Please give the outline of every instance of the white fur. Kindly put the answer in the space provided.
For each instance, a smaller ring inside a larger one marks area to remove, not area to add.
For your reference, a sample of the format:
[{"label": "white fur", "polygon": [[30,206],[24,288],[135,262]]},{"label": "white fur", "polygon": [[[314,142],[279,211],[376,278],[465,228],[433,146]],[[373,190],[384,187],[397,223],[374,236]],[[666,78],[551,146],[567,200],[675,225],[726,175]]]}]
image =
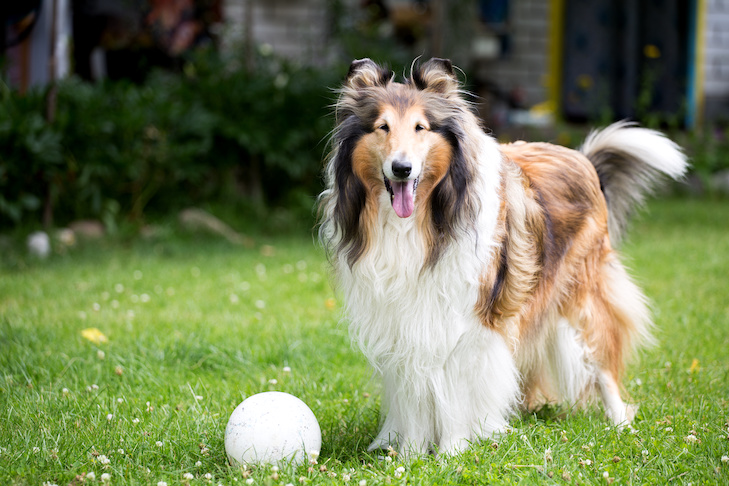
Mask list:
[{"label": "white fur", "polygon": [[558,400],[573,404],[578,402],[587,388],[595,383],[597,371],[589,350],[576,329],[566,320],[566,319],[560,318],[557,323],[548,345],[548,363],[551,376],[558,394]]},{"label": "white fur", "polygon": [[[435,267],[423,271],[427,250],[416,225],[417,213],[405,219],[396,216],[391,206],[388,194],[383,191],[370,249],[350,268],[344,254],[334,261],[340,289],[343,293],[352,338],[383,378],[384,390],[382,407],[385,418],[381,432],[370,448],[384,447],[391,443],[398,444],[404,453],[424,453],[435,447],[442,452],[456,452],[481,435],[486,436],[505,425],[516,404],[519,392],[518,373],[508,346],[499,335],[483,327],[475,313],[481,274],[492,259],[493,233],[498,218],[501,156],[495,141],[481,131],[471,134],[478,142],[476,179],[473,187],[479,206],[477,223],[449,246]],[[327,236],[332,234],[331,229],[321,228]]]}]

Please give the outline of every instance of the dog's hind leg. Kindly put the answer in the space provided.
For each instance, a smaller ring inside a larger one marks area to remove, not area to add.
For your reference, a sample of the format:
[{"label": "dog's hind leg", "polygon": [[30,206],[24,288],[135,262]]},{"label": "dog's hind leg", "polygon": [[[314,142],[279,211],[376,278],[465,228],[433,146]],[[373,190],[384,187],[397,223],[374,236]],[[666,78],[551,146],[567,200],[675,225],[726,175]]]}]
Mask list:
[{"label": "dog's hind leg", "polygon": [[603,370],[599,373],[598,380],[598,387],[608,418],[612,420],[613,424],[618,427],[624,427],[630,425],[634,418],[637,410],[636,406],[625,403],[621,397],[618,381],[610,371]]}]

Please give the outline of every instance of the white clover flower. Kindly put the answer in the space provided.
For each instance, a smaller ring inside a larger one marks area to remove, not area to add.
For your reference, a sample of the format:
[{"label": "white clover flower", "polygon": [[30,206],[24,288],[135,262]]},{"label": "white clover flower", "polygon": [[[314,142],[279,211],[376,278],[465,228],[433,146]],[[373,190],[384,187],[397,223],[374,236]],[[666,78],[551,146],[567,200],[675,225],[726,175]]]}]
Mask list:
[{"label": "white clover flower", "polygon": [[183,474],[183,479],[190,480],[194,479],[194,475],[188,472]]},{"label": "white clover flower", "polygon": [[103,473],[101,476],[101,480],[104,482],[110,482],[111,479],[111,475],[108,473]]},{"label": "white clover flower", "polygon": [[98,455],[98,460],[102,465],[106,465],[110,464],[110,462],[109,458],[105,455],[100,455],[99,457]]},{"label": "white clover flower", "polygon": [[291,368],[288,366],[284,366],[282,370],[282,371],[286,373],[290,373],[291,372]]},{"label": "white clover flower", "polygon": [[674,429],[671,427],[666,427],[665,430],[667,432],[673,432]]},{"label": "white clover flower", "polygon": [[62,394],[65,396],[69,394],[70,392],[71,391],[67,388],[63,388],[62,390]]},{"label": "white clover flower", "polygon": [[603,478],[608,479],[609,477],[609,473],[608,471],[604,471],[603,474]]},{"label": "white clover flower", "polygon": [[729,456],[725,455],[724,454],[721,458],[721,462],[724,463],[725,463],[729,462]]},{"label": "white clover flower", "polygon": [[402,476],[405,472],[405,468],[402,466],[401,466],[395,469],[394,477],[398,479],[402,477]]},{"label": "white clover flower", "polygon": [[157,486],[168,486],[166,482],[164,481],[159,481],[157,484]]},{"label": "white clover flower", "polygon": [[195,464],[196,467],[200,467],[202,466],[202,462],[201,461],[197,461]]},{"label": "white clover flower", "polygon": [[108,420],[106,421],[111,421],[113,418],[113,414],[107,414],[106,419]]},{"label": "white clover flower", "polygon": [[95,474],[92,470],[85,475],[86,480],[94,481],[96,478]]},{"label": "white clover flower", "polygon": [[141,421],[140,420],[139,418],[134,418],[132,421],[132,423],[137,424]]},{"label": "white clover flower", "polygon": [[684,438],[685,442],[690,443],[694,443],[698,442],[699,439],[694,435],[692,434],[690,434]]},{"label": "white clover flower", "polygon": [[250,485],[254,483],[254,479],[253,478],[249,478],[247,479],[246,480],[246,484]]},{"label": "white clover flower", "polygon": [[124,401],[124,399],[122,398],[118,398],[117,401],[117,403],[122,404]]},{"label": "white clover flower", "polygon": [[125,453],[124,449],[121,449],[121,448],[117,450],[117,454],[118,453],[122,455],[126,454]]},{"label": "white clover flower", "polygon": [[99,386],[96,384],[92,384],[91,387],[91,389],[95,391],[99,390]]},{"label": "white clover flower", "polygon": [[342,475],[342,479],[345,483],[350,481],[350,475],[345,473],[345,474]]},{"label": "white clover flower", "polygon": [[271,379],[267,382],[272,385],[275,385],[279,382],[275,379]]},{"label": "white clover flower", "polygon": [[33,453],[38,453],[40,452],[40,448],[38,447],[33,447],[32,450]]},{"label": "white clover flower", "polygon": [[642,454],[643,456],[647,456],[649,455],[649,451],[644,449],[643,451],[642,449]]},{"label": "white clover flower", "polygon": [[367,481],[366,480],[362,480],[360,481],[359,482],[359,486],[365,486],[367,485]]},{"label": "white clover flower", "polygon": [[104,360],[105,358],[105,352],[101,350],[98,350],[97,353],[97,358],[100,360]]},{"label": "white clover flower", "polygon": [[208,480],[212,480],[212,474],[210,473],[206,473],[204,476],[205,479]]},{"label": "white clover flower", "polygon": [[195,400],[199,401],[203,399],[203,396],[199,395],[195,395]]},{"label": "white clover flower", "polygon": [[155,443],[157,447],[162,447],[164,445],[162,441],[156,441],[156,443]]}]

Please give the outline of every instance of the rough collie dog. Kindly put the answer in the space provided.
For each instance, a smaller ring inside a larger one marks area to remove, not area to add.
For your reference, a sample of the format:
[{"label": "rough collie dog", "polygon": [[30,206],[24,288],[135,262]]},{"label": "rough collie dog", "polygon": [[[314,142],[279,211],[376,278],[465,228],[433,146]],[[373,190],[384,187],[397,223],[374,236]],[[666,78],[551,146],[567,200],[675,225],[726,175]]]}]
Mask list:
[{"label": "rough collie dog", "polygon": [[366,59],[353,62],[336,104],[336,127],[325,171],[326,187],[319,199],[320,238],[329,252],[338,288],[342,293],[353,339],[383,379],[382,427],[370,449],[394,446],[406,454],[458,452],[475,439],[487,437],[504,428],[514,411],[546,402],[579,404],[599,395],[610,420],[618,427],[630,423],[635,412],[621,397],[620,381],[625,359],[636,346],[650,338],[651,323],[645,297],[629,277],[615,249],[631,211],[661,175],[681,177],[687,162],[678,146],[658,132],[619,122],[590,135],[580,151],[544,143],[499,144],[485,132],[464,97],[450,61],[435,58],[415,68],[404,82],[395,82],[393,73]]}]

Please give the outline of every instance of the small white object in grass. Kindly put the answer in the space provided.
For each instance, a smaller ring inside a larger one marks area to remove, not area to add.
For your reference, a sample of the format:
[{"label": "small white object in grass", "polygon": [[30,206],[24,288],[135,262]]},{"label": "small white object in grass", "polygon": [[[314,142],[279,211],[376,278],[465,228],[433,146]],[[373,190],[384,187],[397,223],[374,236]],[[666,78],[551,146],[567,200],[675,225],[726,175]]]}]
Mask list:
[{"label": "small white object in grass", "polygon": [[51,249],[50,239],[47,233],[40,231],[29,234],[27,241],[28,252],[33,256],[43,259],[47,258],[50,255]]},{"label": "small white object in grass", "polygon": [[725,455],[724,454],[721,458],[721,462],[724,463],[728,463],[729,461],[729,456]]},{"label": "small white object in grass", "polygon": [[234,465],[289,462],[297,466],[310,457],[318,457],[321,447],[321,431],[318,421],[308,406],[297,397],[283,392],[265,392],[251,396],[238,405],[231,415],[225,431],[225,447],[229,462]]}]

